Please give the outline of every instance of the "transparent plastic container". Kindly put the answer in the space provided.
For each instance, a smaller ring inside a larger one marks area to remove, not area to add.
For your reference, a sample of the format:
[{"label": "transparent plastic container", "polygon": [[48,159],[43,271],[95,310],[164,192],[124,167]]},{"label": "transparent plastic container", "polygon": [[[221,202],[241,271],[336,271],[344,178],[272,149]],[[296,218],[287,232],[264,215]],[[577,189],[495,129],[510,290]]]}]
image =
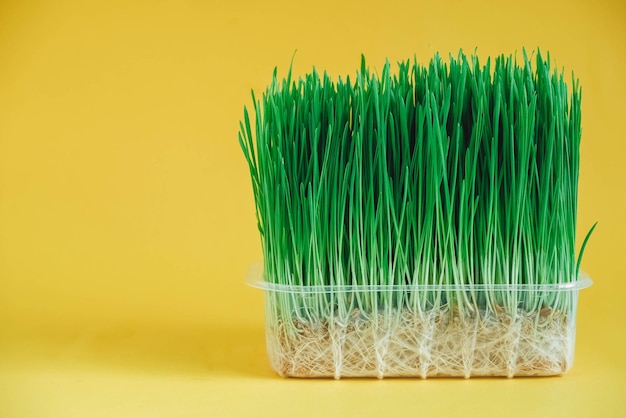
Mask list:
[{"label": "transparent plastic container", "polygon": [[310,378],[315,377],[406,377],[539,376],[563,375],[573,366],[578,292],[592,284],[591,279],[582,273],[577,282],[545,285],[454,285],[432,286],[287,286],[262,281],[258,269],[248,277],[248,285],[265,290],[267,351],[272,368],[281,376]]}]

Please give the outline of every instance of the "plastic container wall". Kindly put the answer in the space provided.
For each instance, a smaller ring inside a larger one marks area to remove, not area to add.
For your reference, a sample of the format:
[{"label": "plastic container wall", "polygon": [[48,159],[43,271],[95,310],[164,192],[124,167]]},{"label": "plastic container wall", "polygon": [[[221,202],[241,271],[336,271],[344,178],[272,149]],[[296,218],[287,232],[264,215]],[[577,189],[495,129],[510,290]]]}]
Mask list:
[{"label": "plastic container wall", "polygon": [[547,376],[564,374],[573,366],[578,292],[593,283],[586,276],[576,282],[546,285],[391,286],[328,287],[288,286],[256,281],[250,285],[266,290],[266,333],[268,354],[272,368],[281,376],[302,377],[396,377]]}]

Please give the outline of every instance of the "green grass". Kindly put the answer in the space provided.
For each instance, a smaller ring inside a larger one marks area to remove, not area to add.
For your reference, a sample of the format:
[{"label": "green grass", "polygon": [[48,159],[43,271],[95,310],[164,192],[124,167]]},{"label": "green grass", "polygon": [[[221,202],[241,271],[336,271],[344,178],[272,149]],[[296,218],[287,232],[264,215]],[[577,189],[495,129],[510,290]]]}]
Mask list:
[{"label": "green grass", "polygon": [[[580,260],[575,250],[581,125],[581,88],[573,75],[570,92],[562,73],[550,69],[550,57],[537,52],[532,59],[524,52],[521,65],[512,57],[500,56],[481,65],[477,57],[460,54],[446,62],[436,54],[427,66],[411,60],[400,62],[394,72],[387,61],[379,75],[370,71],[363,57],[357,76],[336,79],[314,71],[295,81],[290,71],[285,79],[279,79],[275,69],[272,82],[259,101],[253,93],[253,116],[246,108],[238,137],[250,170],[264,257],[264,279],[275,284],[294,286],[293,292],[279,293],[279,306],[306,321],[322,320],[329,315],[347,315],[354,309],[373,313],[398,308],[422,311],[446,305],[467,313],[480,310],[535,311],[544,307],[563,309],[573,302],[571,292],[548,291],[532,285],[557,284],[577,281]],[[340,291],[341,286],[352,286],[353,293]],[[329,292],[310,292],[324,285]]]}]

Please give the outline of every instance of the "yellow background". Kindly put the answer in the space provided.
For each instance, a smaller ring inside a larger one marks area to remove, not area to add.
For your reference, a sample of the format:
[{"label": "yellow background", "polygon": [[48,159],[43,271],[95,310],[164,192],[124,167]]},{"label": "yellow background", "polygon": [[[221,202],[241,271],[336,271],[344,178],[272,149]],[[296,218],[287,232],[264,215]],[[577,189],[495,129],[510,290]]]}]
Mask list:
[{"label": "yellow background", "polygon": [[[503,1],[284,1],[151,1],[0,1],[0,417],[48,417],[403,416],[615,416],[626,415],[625,199],[626,7],[622,1],[525,1],[509,6]],[[249,175],[237,142],[238,124],[251,89],[263,90],[275,65],[283,76],[296,49],[295,72],[300,75],[315,65],[334,76],[354,73],[364,52],[373,67],[414,56],[425,62],[432,54],[475,50],[481,57],[521,51],[521,47],[549,49],[558,66],[576,73],[583,87],[583,134],[579,211],[579,236],[597,219],[600,223],[590,243],[583,265],[596,284],[581,293],[575,367],[565,377],[544,379],[404,380],[285,380],[271,372],[265,356],[262,293],[243,284],[249,262],[261,259]]]}]

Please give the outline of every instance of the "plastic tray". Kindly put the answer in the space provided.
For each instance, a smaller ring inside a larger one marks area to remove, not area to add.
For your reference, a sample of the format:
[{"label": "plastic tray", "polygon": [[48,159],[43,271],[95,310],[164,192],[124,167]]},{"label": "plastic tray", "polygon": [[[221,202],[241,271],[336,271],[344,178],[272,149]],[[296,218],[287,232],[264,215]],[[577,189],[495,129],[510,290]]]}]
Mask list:
[{"label": "plastic tray", "polygon": [[267,351],[272,368],[281,376],[302,377],[396,377],[547,376],[565,374],[573,365],[578,291],[593,284],[583,272],[578,281],[560,284],[530,285],[364,286],[288,286],[261,281],[262,269],[255,265],[248,276],[248,285],[265,290]]}]

